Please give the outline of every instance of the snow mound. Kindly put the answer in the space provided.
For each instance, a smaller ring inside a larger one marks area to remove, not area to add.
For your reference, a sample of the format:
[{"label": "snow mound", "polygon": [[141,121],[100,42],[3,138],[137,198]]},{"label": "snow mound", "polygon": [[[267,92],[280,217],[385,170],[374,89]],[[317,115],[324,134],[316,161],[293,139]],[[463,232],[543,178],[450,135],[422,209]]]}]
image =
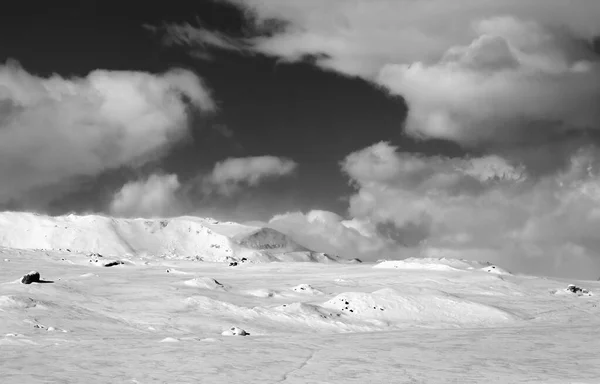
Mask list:
[{"label": "snow mound", "polygon": [[171,337],[167,337],[163,339],[159,342],[168,343],[175,343],[180,341],[179,339]]},{"label": "snow mound", "polygon": [[593,296],[593,293],[587,289],[579,287],[573,284],[569,284],[566,289],[559,290],[555,290],[551,291],[551,293],[559,295],[567,295],[588,296]]},{"label": "snow mound", "polygon": [[305,322],[307,326],[314,325],[315,320],[331,319],[336,318],[336,314],[332,313],[332,311],[319,305],[296,302],[295,303],[283,304],[269,309],[280,316],[284,314],[288,316],[288,320],[293,320]]},{"label": "snow mound", "polygon": [[513,315],[500,309],[461,298],[439,291],[425,289],[412,293],[401,293],[393,289],[387,288],[372,293],[358,292],[349,292],[338,295],[323,304],[324,308],[340,311],[349,316],[365,320],[372,319],[385,321],[389,323],[400,323],[405,322],[432,325],[446,324],[463,325],[506,322],[515,320]]},{"label": "snow mound", "polygon": [[374,268],[389,269],[418,270],[448,271],[482,269],[492,265],[487,262],[483,262],[460,259],[442,258],[418,258],[412,257],[402,260],[384,260],[372,267]]},{"label": "snow mound", "polygon": [[325,294],[321,291],[312,287],[311,285],[307,284],[300,284],[292,288],[292,290],[296,292],[305,294],[314,295],[321,295]]},{"label": "snow mound", "polygon": [[268,289],[264,288],[265,289],[258,289],[242,291],[241,293],[246,295],[251,296],[262,298],[270,298],[274,297],[279,296],[278,292]]},{"label": "snow mound", "polygon": [[251,334],[242,329],[237,327],[231,327],[231,328],[227,330],[222,332],[222,335],[227,336],[248,336]]},{"label": "snow mound", "polygon": [[206,277],[200,277],[184,281],[183,284],[192,287],[207,289],[212,290],[226,290],[227,288],[222,284],[218,281],[212,278]]},{"label": "snow mound", "polygon": [[184,299],[184,304],[191,308],[214,312],[216,314],[226,314],[232,316],[246,316],[255,315],[256,311],[253,309],[240,306],[231,303],[210,298],[206,296],[193,296]]}]

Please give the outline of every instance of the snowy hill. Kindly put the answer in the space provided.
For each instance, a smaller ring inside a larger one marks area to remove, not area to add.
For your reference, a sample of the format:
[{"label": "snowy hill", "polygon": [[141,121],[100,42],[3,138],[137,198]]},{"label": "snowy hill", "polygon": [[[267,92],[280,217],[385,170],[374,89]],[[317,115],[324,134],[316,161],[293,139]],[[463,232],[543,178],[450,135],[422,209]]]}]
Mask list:
[{"label": "snowy hill", "polygon": [[84,216],[73,215],[54,217],[22,212],[1,212],[0,217],[0,246],[8,248],[39,250],[64,250],[77,253],[94,253],[112,257],[164,257],[174,259],[192,259],[222,262],[243,259],[250,261],[332,261],[331,258],[325,257],[297,244],[285,235],[275,230],[250,226],[229,222],[220,222],[209,218],[183,217],[171,219],[120,219],[94,215]]},{"label": "snowy hill", "polygon": [[253,232],[245,235],[239,239],[239,244],[244,247],[259,250],[271,250],[275,249],[284,252],[299,252],[308,251],[308,249],[296,243],[291,239],[289,237],[278,231],[270,228],[260,228]]}]

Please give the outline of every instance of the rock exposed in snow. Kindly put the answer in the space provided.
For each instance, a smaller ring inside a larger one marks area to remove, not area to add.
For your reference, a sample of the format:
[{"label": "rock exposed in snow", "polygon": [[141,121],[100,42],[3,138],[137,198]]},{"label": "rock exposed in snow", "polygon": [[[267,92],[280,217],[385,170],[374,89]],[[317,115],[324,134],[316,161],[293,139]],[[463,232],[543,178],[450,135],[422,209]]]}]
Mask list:
[{"label": "rock exposed in snow", "polygon": [[189,275],[190,273],[188,272],[180,271],[176,269],[171,268],[167,268],[166,271],[166,273],[176,274],[185,275]]},{"label": "rock exposed in snow", "polygon": [[231,327],[230,329],[223,332],[222,331],[222,335],[227,336],[249,336],[250,334],[243,329],[236,327]]},{"label": "rock exposed in snow", "polygon": [[301,293],[316,295],[321,295],[324,293],[323,292],[319,290],[314,288],[310,285],[308,284],[300,284],[296,286],[291,289],[296,292]]},{"label": "rock exposed in snow", "polygon": [[569,284],[567,288],[566,289],[567,292],[570,292],[579,296],[588,295],[586,296],[591,296],[592,294],[588,289],[582,288],[572,284]]},{"label": "rock exposed in snow", "polygon": [[27,284],[36,283],[40,282],[40,275],[39,273],[35,271],[31,271],[23,276],[21,279],[21,283],[23,284]]},{"label": "rock exposed in snow", "polygon": [[126,263],[120,260],[116,260],[114,261],[110,261],[103,264],[104,267],[110,267],[119,265],[123,265]]},{"label": "rock exposed in snow", "polygon": [[491,265],[481,269],[482,271],[494,274],[503,275],[510,275],[511,273],[504,269],[495,265]]}]

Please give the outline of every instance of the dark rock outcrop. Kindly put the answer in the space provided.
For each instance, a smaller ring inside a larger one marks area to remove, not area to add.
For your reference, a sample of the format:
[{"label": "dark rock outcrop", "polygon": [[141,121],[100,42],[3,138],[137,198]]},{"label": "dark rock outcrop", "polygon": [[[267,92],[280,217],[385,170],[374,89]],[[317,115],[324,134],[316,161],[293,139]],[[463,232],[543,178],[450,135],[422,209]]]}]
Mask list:
[{"label": "dark rock outcrop", "polygon": [[591,296],[591,292],[587,289],[576,286],[570,283],[566,289],[566,290],[572,293],[580,296],[584,295],[588,295]]},{"label": "dark rock outcrop", "polygon": [[108,262],[103,265],[105,267],[110,267],[120,265],[126,264],[123,261],[117,260],[115,261]]},{"label": "dark rock outcrop", "polygon": [[21,279],[21,283],[24,284],[39,283],[40,281],[40,275],[39,273],[35,271],[31,271],[23,276]]}]

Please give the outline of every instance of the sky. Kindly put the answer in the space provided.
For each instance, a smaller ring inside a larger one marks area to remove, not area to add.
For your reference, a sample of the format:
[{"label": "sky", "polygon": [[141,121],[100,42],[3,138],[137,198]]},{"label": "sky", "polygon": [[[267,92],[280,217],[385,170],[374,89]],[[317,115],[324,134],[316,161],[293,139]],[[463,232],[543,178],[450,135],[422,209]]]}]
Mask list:
[{"label": "sky", "polygon": [[222,220],[259,221],[294,236],[313,249],[367,259],[413,257],[460,257],[495,262],[518,271],[590,278],[600,276],[600,150],[600,3],[596,0],[453,0],[206,0],[173,2],[125,8],[117,2],[63,1],[51,6],[13,8],[0,15],[0,209],[50,213],[99,213],[123,217],[212,216]]}]

